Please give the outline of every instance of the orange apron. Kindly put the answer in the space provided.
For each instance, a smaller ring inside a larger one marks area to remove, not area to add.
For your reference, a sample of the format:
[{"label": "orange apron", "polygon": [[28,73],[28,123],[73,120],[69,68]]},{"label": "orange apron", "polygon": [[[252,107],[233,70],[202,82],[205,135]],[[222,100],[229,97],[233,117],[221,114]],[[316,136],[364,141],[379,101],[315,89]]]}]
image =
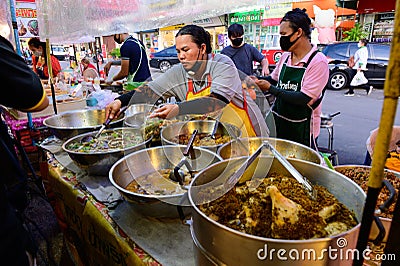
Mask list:
[{"label": "orange apron", "polygon": [[[243,108],[237,106],[231,102],[225,107],[224,107],[222,115],[220,121],[232,124],[236,126],[240,129],[242,133],[242,137],[252,137],[256,136],[256,134],[247,111],[247,105],[246,96],[244,91],[242,91],[243,95],[244,102],[243,104]],[[188,90],[186,96],[187,101],[196,99],[202,97],[209,96],[211,92],[211,77],[209,73],[207,76],[207,84],[204,88],[197,92],[194,91],[193,80],[188,78]]]}]

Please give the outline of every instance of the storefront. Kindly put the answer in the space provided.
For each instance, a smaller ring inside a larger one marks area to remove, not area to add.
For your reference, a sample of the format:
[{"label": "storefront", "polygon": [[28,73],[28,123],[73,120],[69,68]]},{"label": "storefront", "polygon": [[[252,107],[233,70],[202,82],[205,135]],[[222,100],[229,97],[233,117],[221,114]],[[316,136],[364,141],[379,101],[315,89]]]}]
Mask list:
[{"label": "storefront", "polygon": [[174,45],[175,43],[175,37],[176,33],[186,24],[176,24],[178,25],[174,25],[162,28],[159,29],[159,35],[157,40],[158,42],[158,49],[161,50],[162,50],[169,47]]},{"label": "storefront", "polygon": [[193,21],[193,24],[200,26],[204,28],[210,33],[211,37],[211,44],[213,51],[213,52],[217,53],[221,51],[226,45],[229,45],[227,39],[227,31],[225,15],[222,16],[214,17],[199,20]]}]

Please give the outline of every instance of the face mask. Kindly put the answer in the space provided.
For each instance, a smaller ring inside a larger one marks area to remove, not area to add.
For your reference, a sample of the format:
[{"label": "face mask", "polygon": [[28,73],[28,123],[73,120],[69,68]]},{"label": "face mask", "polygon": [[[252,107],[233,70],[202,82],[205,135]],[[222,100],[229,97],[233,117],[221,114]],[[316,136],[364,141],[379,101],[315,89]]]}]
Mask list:
[{"label": "face mask", "polygon": [[290,39],[294,34],[295,32],[292,33],[292,34],[285,36],[281,36],[280,39],[280,45],[282,50],[284,51],[288,51],[296,42],[301,36],[298,37],[295,41],[291,42]]},{"label": "face mask", "polygon": [[120,35],[119,34],[117,39],[117,35],[114,35],[114,41],[118,43],[119,44],[123,43],[122,42],[120,38],[119,39]]},{"label": "face mask", "polygon": [[38,51],[34,51],[33,53],[36,57],[40,57],[42,54],[42,52]]},{"label": "face mask", "polygon": [[242,43],[243,42],[243,38],[235,38],[237,39],[232,39],[231,41],[234,46],[240,46]]},{"label": "face mask", "polygon": [[197,72],[200,67],[202,62],[197,59],[199,59],[200,51],[200,49],[196,60],[196,61],[192,67],[188,70],[187,71],[189,75],[193,75]]},{"label": "face mask", "polygon": [[358,48],[361,48],[363,46],[359,43],[357,44]]}]

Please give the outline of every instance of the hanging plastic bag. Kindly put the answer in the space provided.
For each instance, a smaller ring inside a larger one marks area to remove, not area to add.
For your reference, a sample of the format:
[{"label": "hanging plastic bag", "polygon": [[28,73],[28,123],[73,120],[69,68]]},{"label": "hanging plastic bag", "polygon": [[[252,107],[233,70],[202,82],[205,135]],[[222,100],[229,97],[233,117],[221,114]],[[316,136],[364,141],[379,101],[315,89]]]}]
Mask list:
[{"label": "hanging plastic bag", "polygon": [[350,84],[352,86],[359,86],[365,84],[369,83],[368,82],[368,79],[364,76],[364,72],[362,71],[358,71],[352,80]]}]

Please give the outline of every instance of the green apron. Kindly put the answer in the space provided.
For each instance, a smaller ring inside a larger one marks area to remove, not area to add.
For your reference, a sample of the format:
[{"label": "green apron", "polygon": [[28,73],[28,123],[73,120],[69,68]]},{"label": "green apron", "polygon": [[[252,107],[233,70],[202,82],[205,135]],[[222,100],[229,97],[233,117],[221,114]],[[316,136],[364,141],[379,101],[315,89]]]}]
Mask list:
[{"label": "green apron", "polygon": [[[311,141],[310,143],[311,136],[310,132],[312,115],[313,108],[308,105],[304,106],[296,105],[287,102],[281,97],[277,97],[272,107],[272,112],[274,115],[277,137],[297,142],[310,147]],[[289,57],[287,57],[281,69],[277,86],[281,89],[291,91],[301,91],[302,81],[307,67],[317,52],[315,51],[310,57],[307,63],[300,67],[287,66],[287,62]],[[318,99],[318,104],[320,103],[322,99]]]}]

